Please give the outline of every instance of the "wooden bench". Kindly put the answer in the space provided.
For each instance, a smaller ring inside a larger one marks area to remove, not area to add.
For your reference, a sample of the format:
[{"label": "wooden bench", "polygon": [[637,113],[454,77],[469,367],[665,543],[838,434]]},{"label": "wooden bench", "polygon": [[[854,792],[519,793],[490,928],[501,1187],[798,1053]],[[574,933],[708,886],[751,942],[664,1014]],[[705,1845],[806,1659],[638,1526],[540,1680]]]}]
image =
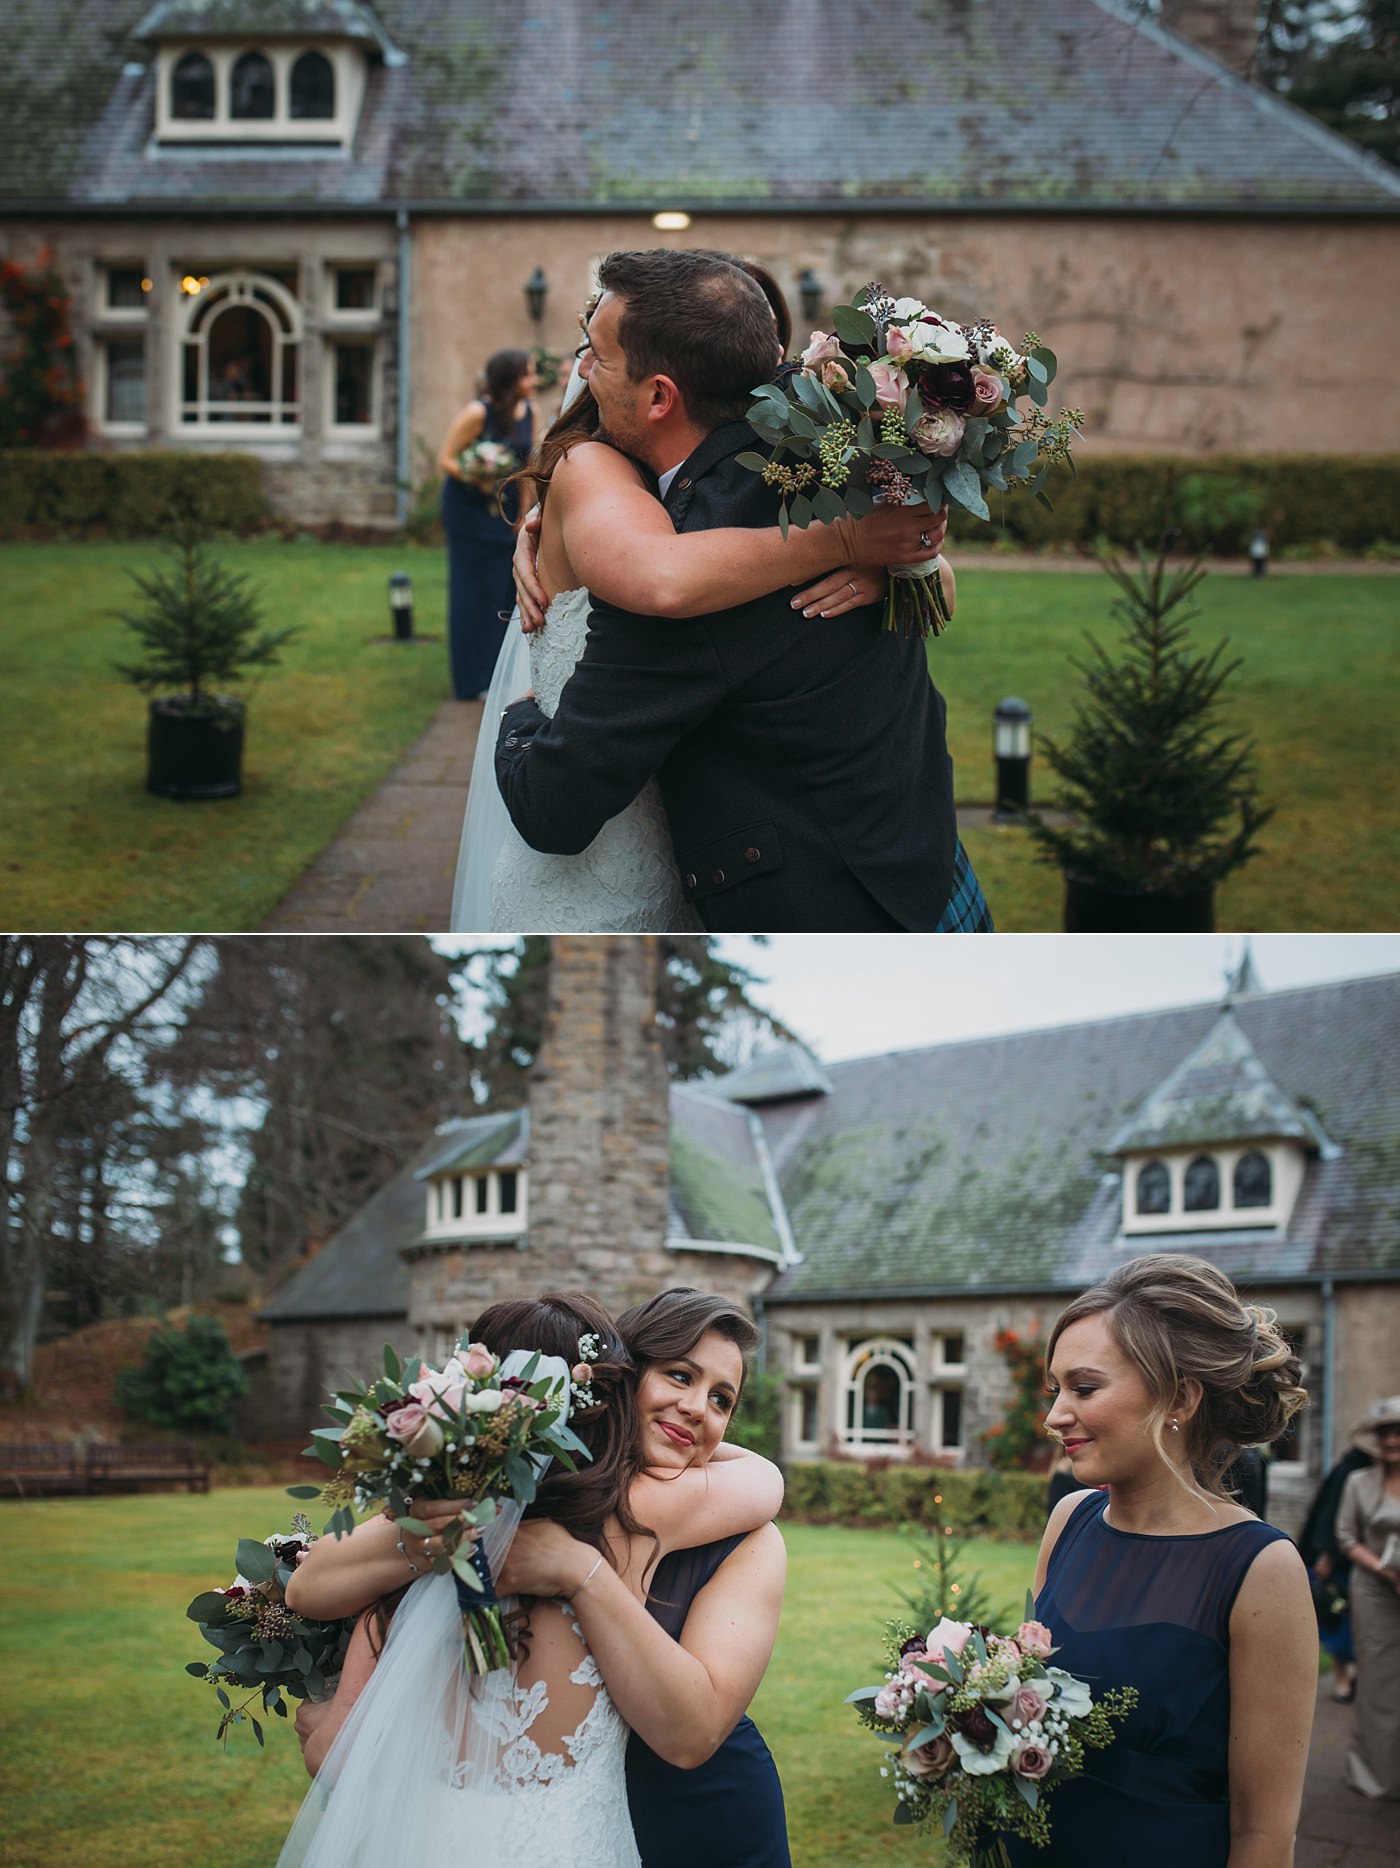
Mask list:
[{"label": "wooden bench", "polygon": [[212,1467],[190,1443],[153,1442],[116,1444],[82,1443],[45,1444],[33,1443],[0,1444],[0,1497],[28,1498],[43,1495],[104,1494],[145,1485],[184,1484],[192,1491],[209,1492]]},{"label": "wooden bench", "polygon": [[88,1490],[86,1451],[81,1443],[44,1444],[34,1443],[0,1444],[0,1496],[29,1497],[40,1495],[84,1493]]},{"label": "wooden bench", "polygon": [[87,1489],[92,1493],[104,1493],[142,1484],[185,1483],[190,1491],[208,1492],[212,1468],[208,1462],[201,1460],[195,1448],[187,1443],[152,1442],[113,1444],[90,1443],[87,1449]]}]

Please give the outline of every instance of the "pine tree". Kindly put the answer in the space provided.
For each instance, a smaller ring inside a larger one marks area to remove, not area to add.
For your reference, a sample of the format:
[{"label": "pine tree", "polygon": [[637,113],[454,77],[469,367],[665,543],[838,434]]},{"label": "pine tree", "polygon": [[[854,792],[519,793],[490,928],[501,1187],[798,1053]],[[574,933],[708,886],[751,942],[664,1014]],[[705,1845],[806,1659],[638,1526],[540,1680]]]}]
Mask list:
[{"label": "pine tree", "polygon": [[1260,75],[1263,82],[1333,130],[1393,163],[1400,162],[1400,0],[1265,0],[1261,12]]},{"label": "pine tree", "polygon": [[248,576],[227,570],[213,554],[197,504],[187,497],[172,506],[168,533],[161,548],[169,564],[152,572],[129,572],[142,601],[137,609],[116,613],[140,640],[143,653],[137,662],[115,664],[117,672],[148,694],[179,697],[186,712],[219,713],[225,704],[216,687],[241,679],[252,669],[277,663],[281,647],[300,630],[294,625],[262,631],[259,595]]},{"label": "pine tree", "polygon": [[1071,663],[1085,680],[1088,696],[1077,703],[1071,732],[1063,742],[1041,738],[1043,753],[1063,783],[1057,802],[1074,820],[1064,829],[1033,818],[1029,827],[1045,858],[1102,887],[1175,896],[1207,889],[1257,854],[1257,833],[1273,814],[1256,802],[1252,742],[1220,728],[1220,692],[1241,661],[1223,661],[1227,639],[1202,655],[1192,645],[1189,624],[1200,613],[1194,594],[1206,574],[1199,561],[1168,573],[1166,535],[1151,562],[1140,549],[1137,573],[1113,556],[1100,561],[1120,591],[1109,612],[1123,624],[1122,648],[1116,658],[1090,636],[1090,660]]}]

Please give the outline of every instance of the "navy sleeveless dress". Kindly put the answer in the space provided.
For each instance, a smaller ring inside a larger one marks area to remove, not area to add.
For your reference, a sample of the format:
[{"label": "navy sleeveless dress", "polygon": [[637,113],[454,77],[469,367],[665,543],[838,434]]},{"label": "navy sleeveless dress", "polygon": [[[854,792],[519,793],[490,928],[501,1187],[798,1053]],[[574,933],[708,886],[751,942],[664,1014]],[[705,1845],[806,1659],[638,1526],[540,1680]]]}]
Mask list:
[{"label": "navy sleeveless dress", "polygon": [[[488,688],[515,598],[511,561],[515,541],[512,524],[518,514],[518,488],[509,488],[502,497],[499,515],[488,495],[451,475],[443,476],[441,512],[448,553],[448,644],[453,693],[457,699],[471,699]],[[507,426],[488,399],[482,399],[486,414],[483,438],[510,445],[523,465],[531,452],[534,420],[530,411]]]},{"label": "navy sleeveless dress", "polygon": [[1243,1521],[1200,1536],[1151,1536],[1123,1532],[1103,1522],[1109,1496],[1095,1492],[1073,1511],[1056,1544],[1035,1610],[1059,1648],[1051,1663],[1085,1679],[1093,1689],[1136,1686],[1140,1703],[1116,1728],[1112,1746],[1088,1753],[1084,1775],[1057,1788],[1050,1803],[1051,1844],[1045,1849],[1013,1839],[1006,1846],[1016,1868],[1178,1868],[1226,1868],[1230,1845],[1228,1767],[1230,1706],[1228,1622],[1241,1585],[1258,1552],[1285,1535],[1260,1521]]},{"label": "navy sleeveless dress", "polygon": [[[791,1868],[782,1792],[773,1758],[753,1722],[745,1715],[707,1763],[688,1771],[665,1762],[634,1732],[629,1739],[626,1756],[628,1800],[643,1868]],[[693,1549],[670,1552],[657,1566],[646,1607],[671,1638],[678,1641],[691,1603],[744,1538],[741,1534]]]}]

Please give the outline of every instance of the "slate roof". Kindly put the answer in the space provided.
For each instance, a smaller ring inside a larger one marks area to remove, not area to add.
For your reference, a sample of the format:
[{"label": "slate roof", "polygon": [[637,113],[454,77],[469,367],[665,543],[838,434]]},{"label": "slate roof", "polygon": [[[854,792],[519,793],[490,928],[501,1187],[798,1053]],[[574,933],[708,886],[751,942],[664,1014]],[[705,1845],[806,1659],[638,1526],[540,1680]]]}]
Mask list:
[{"label": "slate roof", "polygon": [[[832,1096],[765,1107],[762,1115],[802,1263],[780,1274],[764,1301],[950,1294],[1003,1289],[1056,1290],[1082,1287],[1150,1241],[1121,1242],[1121,1184],[1106,1151],[1129,1119],[1218,1026],[1220,1007],[1203,1005],[831,1064]],[[1267,1279],[1400,1274],[1400,974],[1235,1000],[1233,1017],[1277,1089],[1336,1146],[1310,1160],[1288,1230],[1150,1236],[1151,1246],[1215,1255],[1234,1276]]]},{"label": "slate roof", "polygon": [[781,1257],[782,1243],[768,1196],[747,1110],[703,1087],[677,1085],[671,1091],[670,1169],[671,1187],[669,1239],[755,1245]]},{"label": "slate roof", "polygon": [[800,1043],[793,1042],[757,1056],[744,1067],[708,1082],[706,1088],[711,1094],[725,1097],[732,1101],[754,1105],[806,1094],[829,1094],[833,1087],[830,1077],[812,1053]]},{"label": "slate roof", "polygon": [[438,1135],[436,1149],[414,1172],[420,1181],[448,1172],[465,1172],[490,1166],[508,1167],[523,1164],[528,1157],[529,1114],[526,1109],[466,1119],[445,1125]]},{"label": "slate roof", "polygon": [[[390,51],[376,52],[352,150],[153,147],[155,60],[136,32],[153,12],[149,0],[5,0],[0,68],[0,204],[37,213],[64,206],[111,210],[424,209],[465,210],[739,207],[758,212],[890,208],[1396,211],[1400,174],[1112,0],[928,0],[897,14],[877,0],[445,0],[380,0],[374,8],[321,1],[315,12],[377,21]],[[207,0],[190,15],[269,17],[277,31],[313,0]]]},{"label": "slate roof", "polygon": [[1274,1082],[1228,1008],[1192,1053],[1163,1082],[1110,1142],[1108,1151],[1118,1157],[1130,1152],[1202,1143],[1288,1137],[1316,1148],[1326,1141],[1318,1128]]}]

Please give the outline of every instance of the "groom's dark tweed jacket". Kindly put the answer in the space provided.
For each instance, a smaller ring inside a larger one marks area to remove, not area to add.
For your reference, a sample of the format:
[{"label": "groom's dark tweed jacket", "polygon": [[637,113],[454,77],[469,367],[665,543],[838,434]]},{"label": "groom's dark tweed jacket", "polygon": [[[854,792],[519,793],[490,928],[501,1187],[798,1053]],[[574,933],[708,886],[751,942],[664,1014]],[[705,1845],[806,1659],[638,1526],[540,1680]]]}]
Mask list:
[{"label": "groom's dark tweed jacket", "polygon": [[[594,600],[585,651],[551,720],[531,701],[516,702],[504,714],[496,754],[497,782],[524,841],[543,852],[579,853],[657,772],[686,892],[712,931],[933,930],[951,890],[956,837],[944,704],[929,680],[924,643],[883,631],[879,605],[828,621],[803,619],[783,590],[731,610],[684,620],[639,617]],[[679,531],[775,524],[776,496],[733,457],[754,442],[746,423],[730,423],[713,432],[681,467],[669,490],[666,507]]]}]

